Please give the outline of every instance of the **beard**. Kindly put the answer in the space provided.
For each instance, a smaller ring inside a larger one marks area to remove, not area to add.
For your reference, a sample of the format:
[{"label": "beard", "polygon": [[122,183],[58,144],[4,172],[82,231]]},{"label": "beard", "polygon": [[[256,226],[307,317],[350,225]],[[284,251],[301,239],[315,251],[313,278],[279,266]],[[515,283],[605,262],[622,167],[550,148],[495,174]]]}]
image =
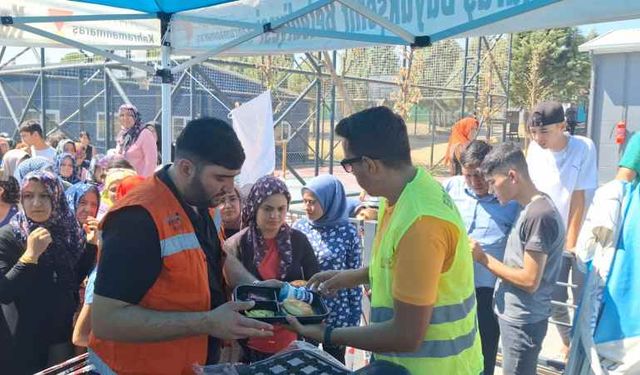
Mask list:
[{"label": "beard", "polygon": [[200,208],[208,208],[217,207],[219,201],[223,198],[226,193],[222,190],[215,194],[212,194],[207,191],[198,173],[187,185],[185,189],[184,199],[189,205]]}]

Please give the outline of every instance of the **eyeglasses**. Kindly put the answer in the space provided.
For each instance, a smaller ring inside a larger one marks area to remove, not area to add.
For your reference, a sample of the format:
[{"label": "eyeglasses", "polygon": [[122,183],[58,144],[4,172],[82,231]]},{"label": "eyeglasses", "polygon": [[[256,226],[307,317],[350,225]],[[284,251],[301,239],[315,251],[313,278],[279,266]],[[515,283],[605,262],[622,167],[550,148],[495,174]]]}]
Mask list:
[{"label": "eyeglasses", "polygon": [[352,173],[353,169],[353,164],[357,162],[361,162],[365,156],[358,156],[356,157],[344,159],[340,162],[341,165],[347,173]]}]

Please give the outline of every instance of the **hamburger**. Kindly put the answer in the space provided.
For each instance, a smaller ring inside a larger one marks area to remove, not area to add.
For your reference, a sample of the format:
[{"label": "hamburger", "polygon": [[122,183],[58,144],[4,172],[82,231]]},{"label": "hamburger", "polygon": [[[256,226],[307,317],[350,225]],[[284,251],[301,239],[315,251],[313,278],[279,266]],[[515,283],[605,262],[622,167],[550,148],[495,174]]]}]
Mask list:
[{"label": "hamburger", "polygon": [[282,306],[287,313],[291,315],[301,317],[306,316],[310,316],[314,315],[313,308],[309,304],[299,300],[292,298],[287,298],[282,304]]}]

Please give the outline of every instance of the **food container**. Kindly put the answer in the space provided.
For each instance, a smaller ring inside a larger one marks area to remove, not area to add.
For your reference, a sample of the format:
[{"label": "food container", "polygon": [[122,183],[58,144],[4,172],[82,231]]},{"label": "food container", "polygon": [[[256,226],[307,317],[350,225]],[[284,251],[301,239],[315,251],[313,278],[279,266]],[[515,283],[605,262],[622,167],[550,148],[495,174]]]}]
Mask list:
[{"label": "food container", "polygon": [[[233,300],[238,301],[256,301],[256,305],[250,310],[266,310],[274,312],[275,317],[270,317],[252,318],[272,324],[277,323],[287,324],[286,317],[288,314],[282,307],[277,298],[280,292],[280,288],[250,285],[239,285],[234,289],[233,296]],[[315,292],[311,291],[313,298],[311,305],[314,311],[314,315],[296,317],[301,324],[318,324],[325,320],[329,313],[321,295]]]}]

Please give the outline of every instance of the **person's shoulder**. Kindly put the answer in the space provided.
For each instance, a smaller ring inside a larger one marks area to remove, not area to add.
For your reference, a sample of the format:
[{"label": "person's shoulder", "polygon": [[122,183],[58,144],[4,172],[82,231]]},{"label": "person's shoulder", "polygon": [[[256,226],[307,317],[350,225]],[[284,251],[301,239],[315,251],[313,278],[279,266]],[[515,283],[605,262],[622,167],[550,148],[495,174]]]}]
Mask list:
[{"label": "person's shoulder", "polygon": [[124,227],[134,226],[132,228],[141,228],[145,224],[154,222],[150,212],[142,206],[138,205],[133,205],[129,206],[123,207],[107,214],[103,220],[103,228]]},{"label": "person's shoulder", "polygon": [[309,228],[309,221],[307,217],[301,217],[293,223],[292,228],[298,230],[303,231],[307,231]]},{"label": "person's shoulder", "polygon": [[570,135],[570,140],[569,144],[571,145],[573,149],[576,149],[583,153],[586,152],[595,152],[595,145],[592,139],[584,136],[578,135]]},{"label": "person's shoulder", "polygon": [[532,219],[551,218],[556,219],[562,222],[562,218],[551,198],[544,194],[541,199],[537,199],[530,203],[526,213],[528,219]]}]

